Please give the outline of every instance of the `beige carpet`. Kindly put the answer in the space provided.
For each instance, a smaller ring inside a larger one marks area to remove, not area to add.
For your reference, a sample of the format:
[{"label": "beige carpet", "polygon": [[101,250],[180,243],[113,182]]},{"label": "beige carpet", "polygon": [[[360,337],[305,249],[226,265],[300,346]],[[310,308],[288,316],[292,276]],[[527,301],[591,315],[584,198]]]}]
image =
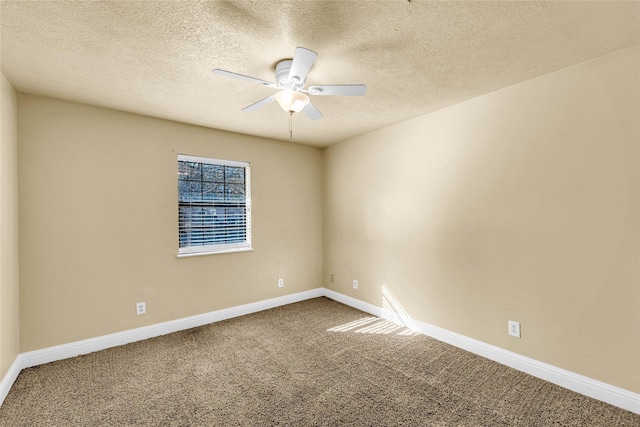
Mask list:
[{"label": "beige carpet", "polygon": [[0,426],[261,426],[265,425],[326,426],[640,426],[640,416],[572,392],[421,335],[413,334],[351,308],[325,298],[318,298],[263,312],[24,370],[20,375],[0,410]]}]

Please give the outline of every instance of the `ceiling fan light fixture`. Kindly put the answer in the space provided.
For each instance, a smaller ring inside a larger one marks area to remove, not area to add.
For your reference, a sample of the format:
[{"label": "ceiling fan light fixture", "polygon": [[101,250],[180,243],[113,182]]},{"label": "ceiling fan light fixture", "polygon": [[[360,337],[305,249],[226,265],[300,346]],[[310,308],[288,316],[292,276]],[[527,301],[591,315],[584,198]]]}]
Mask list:
[{"label": "ceiling fan light fixture", "polygon": [[297,91],[287,90],[282,90],[274,95],[274,97],[284,111],[296,113],[302,111],[310,101],[309,97],[303,93]]},{"label": "ceiling fan light fixture", "polygon": [[276,100],[283,110],[290,113],[290,121],[293,114],[302,111],[309,119],[314,120],[320,119],[323,115],[311,102],[306,94],[315,95],[363,96],[366,92],[366,84],[348,84],[312,86],[303,91],[308,74],[314,63],[317,55],[314,51],[298,46],[292,59],[285,59],[278,62],[275,71],[276,83],[220,69],[213,69],[214,74],[261,85],[281,91],[267,97],[242,109],[243,112],[252,112],[269,104]]}]

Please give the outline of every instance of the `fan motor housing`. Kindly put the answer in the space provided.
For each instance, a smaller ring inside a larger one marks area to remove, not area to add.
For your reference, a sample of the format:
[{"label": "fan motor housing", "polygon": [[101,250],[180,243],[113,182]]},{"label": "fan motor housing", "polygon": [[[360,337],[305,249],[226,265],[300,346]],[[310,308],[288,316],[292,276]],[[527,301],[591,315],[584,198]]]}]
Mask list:
[{"label": "fan motor housing", "polygon": [[285,88],[297,91],[303,87],[305,82],[300,80],[296,75],[293,79],[290,79],[290,71],[293,60],[283,60],[277,63],[275,75],[278,87]]}]

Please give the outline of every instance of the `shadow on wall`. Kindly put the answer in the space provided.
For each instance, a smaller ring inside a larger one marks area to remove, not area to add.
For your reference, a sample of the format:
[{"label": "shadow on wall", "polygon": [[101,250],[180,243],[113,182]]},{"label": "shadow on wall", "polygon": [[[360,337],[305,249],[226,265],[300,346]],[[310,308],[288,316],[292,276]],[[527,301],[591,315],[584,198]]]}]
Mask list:
[{"label": "shadow on wall", "polygon": [[394,334],[404,336],[412,336],[419,333],[418,329],[412,320],[402,306],[385,285],[382,285],[382,307],[381,318],[372,316],[366,317],[341,325],[328,329],[329,332],[348,332],[374,334]]}]

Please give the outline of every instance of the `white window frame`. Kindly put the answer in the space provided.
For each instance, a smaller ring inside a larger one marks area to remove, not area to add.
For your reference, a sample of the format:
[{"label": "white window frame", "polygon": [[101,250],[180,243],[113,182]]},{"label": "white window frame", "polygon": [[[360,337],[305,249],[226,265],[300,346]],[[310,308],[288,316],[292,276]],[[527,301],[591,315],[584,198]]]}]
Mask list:
[{"label": "white window frame", "polygon": [[[178,162],[183,161],[245,168],[245,216],[246,226],[245,235],[246,237],[244,242],[219,244],[215,245],[204,245],[180,247],[180,218],[178,215],[178,257],[182,257],[225,253],[247,251],[252,251],[251,238],[251,182],[250,163],[237,161],[225,160],[195,156],[191,155],[178,154],[177,158],[176,167],[178,166]],[[178,211],[180,208],[180,191],[178,187]],[[178,182],[180,177],[177,177]]]}]

